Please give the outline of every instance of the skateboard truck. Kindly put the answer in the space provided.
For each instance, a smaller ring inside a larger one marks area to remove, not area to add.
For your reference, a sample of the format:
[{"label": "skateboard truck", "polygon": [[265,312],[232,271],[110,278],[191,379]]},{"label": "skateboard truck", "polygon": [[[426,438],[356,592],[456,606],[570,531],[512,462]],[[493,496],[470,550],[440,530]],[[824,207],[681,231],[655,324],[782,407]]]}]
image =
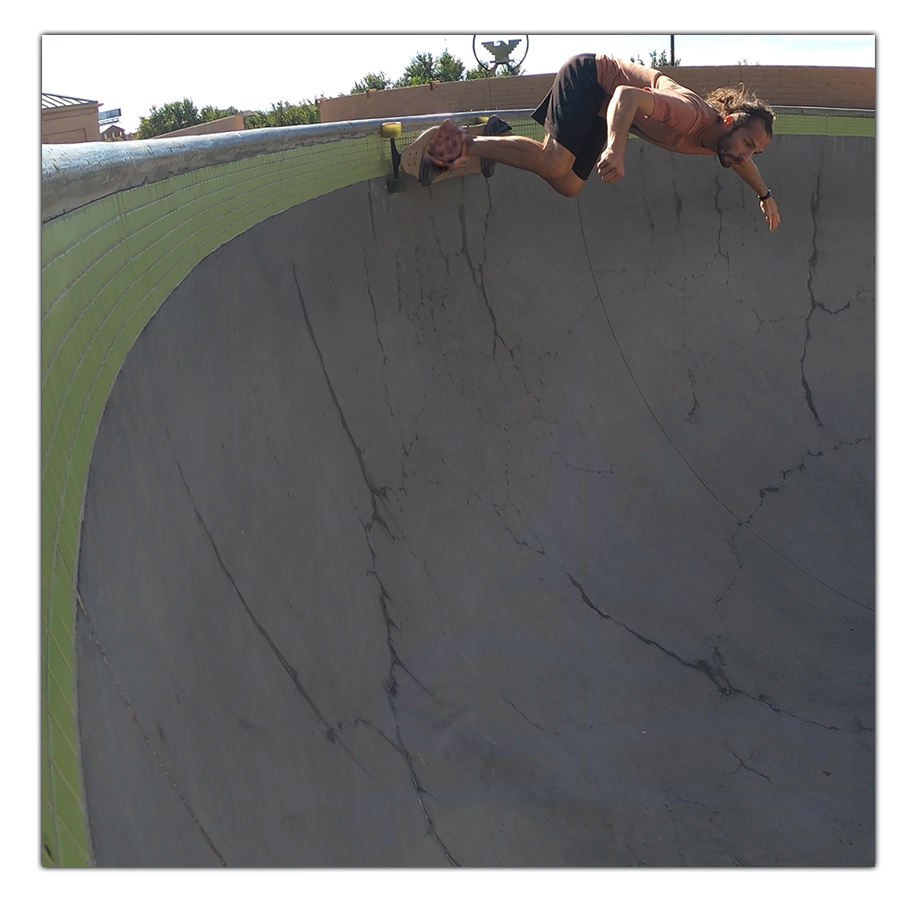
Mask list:
[{"label": "skateboard truck", "polygon": [[381,129],[382,136],[390,138],[390,142],[392,169],[392,174],[387,177],[387,189],[390,194],[406,190],[406,184],[401,174],[401,163],[402,159],[401,152],[397,149],[396,140],[401,135],[402,127],[401,122],[387,122],[382,124]]},{"label": "skateboard truck", "polygon": [[387,186],[389,193],[394,193],[406,190],[406,184],[401,174],[400,168],[401,162],[401,154],[396,145],[396,139],[391,136],[390,141],[393,174],[388,177]]}]

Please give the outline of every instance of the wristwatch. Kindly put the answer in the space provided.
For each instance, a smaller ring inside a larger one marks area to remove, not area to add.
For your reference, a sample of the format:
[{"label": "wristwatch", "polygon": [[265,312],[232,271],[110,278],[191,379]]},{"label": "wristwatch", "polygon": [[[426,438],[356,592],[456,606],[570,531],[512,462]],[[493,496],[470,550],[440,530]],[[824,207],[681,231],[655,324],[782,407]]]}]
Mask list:
[{"label": "wristwatch", "polygon": [[771,198],[772,194],[771,190],[768,190],[767,193],[761,196],[758,196],[758,201],[762,202],[770,198]]}]

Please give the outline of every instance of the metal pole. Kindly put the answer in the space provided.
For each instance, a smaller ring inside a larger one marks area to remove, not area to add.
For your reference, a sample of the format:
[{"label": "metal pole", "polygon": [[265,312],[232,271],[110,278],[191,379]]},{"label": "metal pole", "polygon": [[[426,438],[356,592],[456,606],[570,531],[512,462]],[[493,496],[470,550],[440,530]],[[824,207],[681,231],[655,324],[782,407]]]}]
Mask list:
[{"label": "metal pole", "polygon": [[675,38],[674,34],[670,36],[670,65],[675,66]]}]

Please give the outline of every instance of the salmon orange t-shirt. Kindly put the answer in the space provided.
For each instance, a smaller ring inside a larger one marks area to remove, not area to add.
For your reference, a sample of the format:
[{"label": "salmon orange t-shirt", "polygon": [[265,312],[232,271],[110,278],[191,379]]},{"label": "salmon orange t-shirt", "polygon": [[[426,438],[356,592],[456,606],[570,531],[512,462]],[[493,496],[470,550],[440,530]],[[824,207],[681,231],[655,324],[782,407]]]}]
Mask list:
[{"label": "salmon orange t-shirt", "polygon": [[718,112],[698,95],[655,69],[611,57],[597,55],[596,62],[599,85],[610,95],[621,85],[640,88],[651,93],[654,99],[654,109],[651,115],[636,114],[631,129],[637,136],[670,151],[691,154],[715,155],[713,151],[702,146],[699,135],[719,118]]}]

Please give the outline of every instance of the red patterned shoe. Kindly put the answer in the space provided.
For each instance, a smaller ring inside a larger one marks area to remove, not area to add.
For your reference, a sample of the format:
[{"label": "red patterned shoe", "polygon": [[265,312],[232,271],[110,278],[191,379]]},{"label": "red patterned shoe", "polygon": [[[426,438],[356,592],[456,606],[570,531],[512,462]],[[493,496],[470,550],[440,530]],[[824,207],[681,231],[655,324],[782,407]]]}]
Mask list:
[{"label": "red patterned shoe", "polygon": [[443,168],[453,168],[452,164],[460,159],[464,153],[464,142],[462,129],[449,118],[442,122],[434,136],[425,149],[425,154],[431,163]]}]

